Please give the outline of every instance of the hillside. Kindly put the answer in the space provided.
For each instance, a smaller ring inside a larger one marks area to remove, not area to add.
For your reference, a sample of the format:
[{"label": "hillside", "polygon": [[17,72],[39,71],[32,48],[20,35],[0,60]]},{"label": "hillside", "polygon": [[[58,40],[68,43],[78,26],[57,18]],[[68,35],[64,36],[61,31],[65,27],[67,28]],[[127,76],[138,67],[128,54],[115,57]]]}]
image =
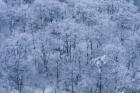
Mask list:
[{"label": "hillside", "polygon": [[[140,93],[140,13],[134,3],[127,0],[0,0],[0,93]],[[140,3],[139,0],[135,4]]]}]

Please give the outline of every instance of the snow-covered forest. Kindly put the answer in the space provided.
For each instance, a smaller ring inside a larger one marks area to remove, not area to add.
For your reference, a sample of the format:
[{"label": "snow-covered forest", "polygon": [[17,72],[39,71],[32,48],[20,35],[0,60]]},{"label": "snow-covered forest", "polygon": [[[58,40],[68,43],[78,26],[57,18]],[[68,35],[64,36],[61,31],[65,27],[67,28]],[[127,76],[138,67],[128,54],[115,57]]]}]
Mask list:
[{"label": "snow-covered forest", "polygon": [[140,93],[140,13],[139,9],[136,5],[140,5],[140,0],[135,0],[136,2],[131,1],[133,0],[0,0],[0,93]]}]

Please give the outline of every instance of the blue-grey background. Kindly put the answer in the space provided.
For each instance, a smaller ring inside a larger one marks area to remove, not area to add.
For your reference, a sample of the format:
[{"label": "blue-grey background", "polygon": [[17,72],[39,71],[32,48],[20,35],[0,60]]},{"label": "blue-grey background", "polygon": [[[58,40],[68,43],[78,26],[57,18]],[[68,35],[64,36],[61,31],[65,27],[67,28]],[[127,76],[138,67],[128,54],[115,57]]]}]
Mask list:
[{"label": "blue-grey background", "polygon": [[140,0],[70,0],[0,0],[0,93],[140,93],[140,10]]}]

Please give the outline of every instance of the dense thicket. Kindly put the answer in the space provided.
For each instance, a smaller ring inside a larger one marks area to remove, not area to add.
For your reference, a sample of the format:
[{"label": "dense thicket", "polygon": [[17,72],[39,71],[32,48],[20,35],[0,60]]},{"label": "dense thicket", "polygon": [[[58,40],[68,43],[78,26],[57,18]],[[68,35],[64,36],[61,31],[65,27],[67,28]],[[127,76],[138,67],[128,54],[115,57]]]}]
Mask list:
[{"label": "dense thicket", "polygon": [[0,3],[0,93],[60,93],[140,93],[140,14],[137,9],[133,4],[133,2],[129,2],[124,0],[2,0]]}]

